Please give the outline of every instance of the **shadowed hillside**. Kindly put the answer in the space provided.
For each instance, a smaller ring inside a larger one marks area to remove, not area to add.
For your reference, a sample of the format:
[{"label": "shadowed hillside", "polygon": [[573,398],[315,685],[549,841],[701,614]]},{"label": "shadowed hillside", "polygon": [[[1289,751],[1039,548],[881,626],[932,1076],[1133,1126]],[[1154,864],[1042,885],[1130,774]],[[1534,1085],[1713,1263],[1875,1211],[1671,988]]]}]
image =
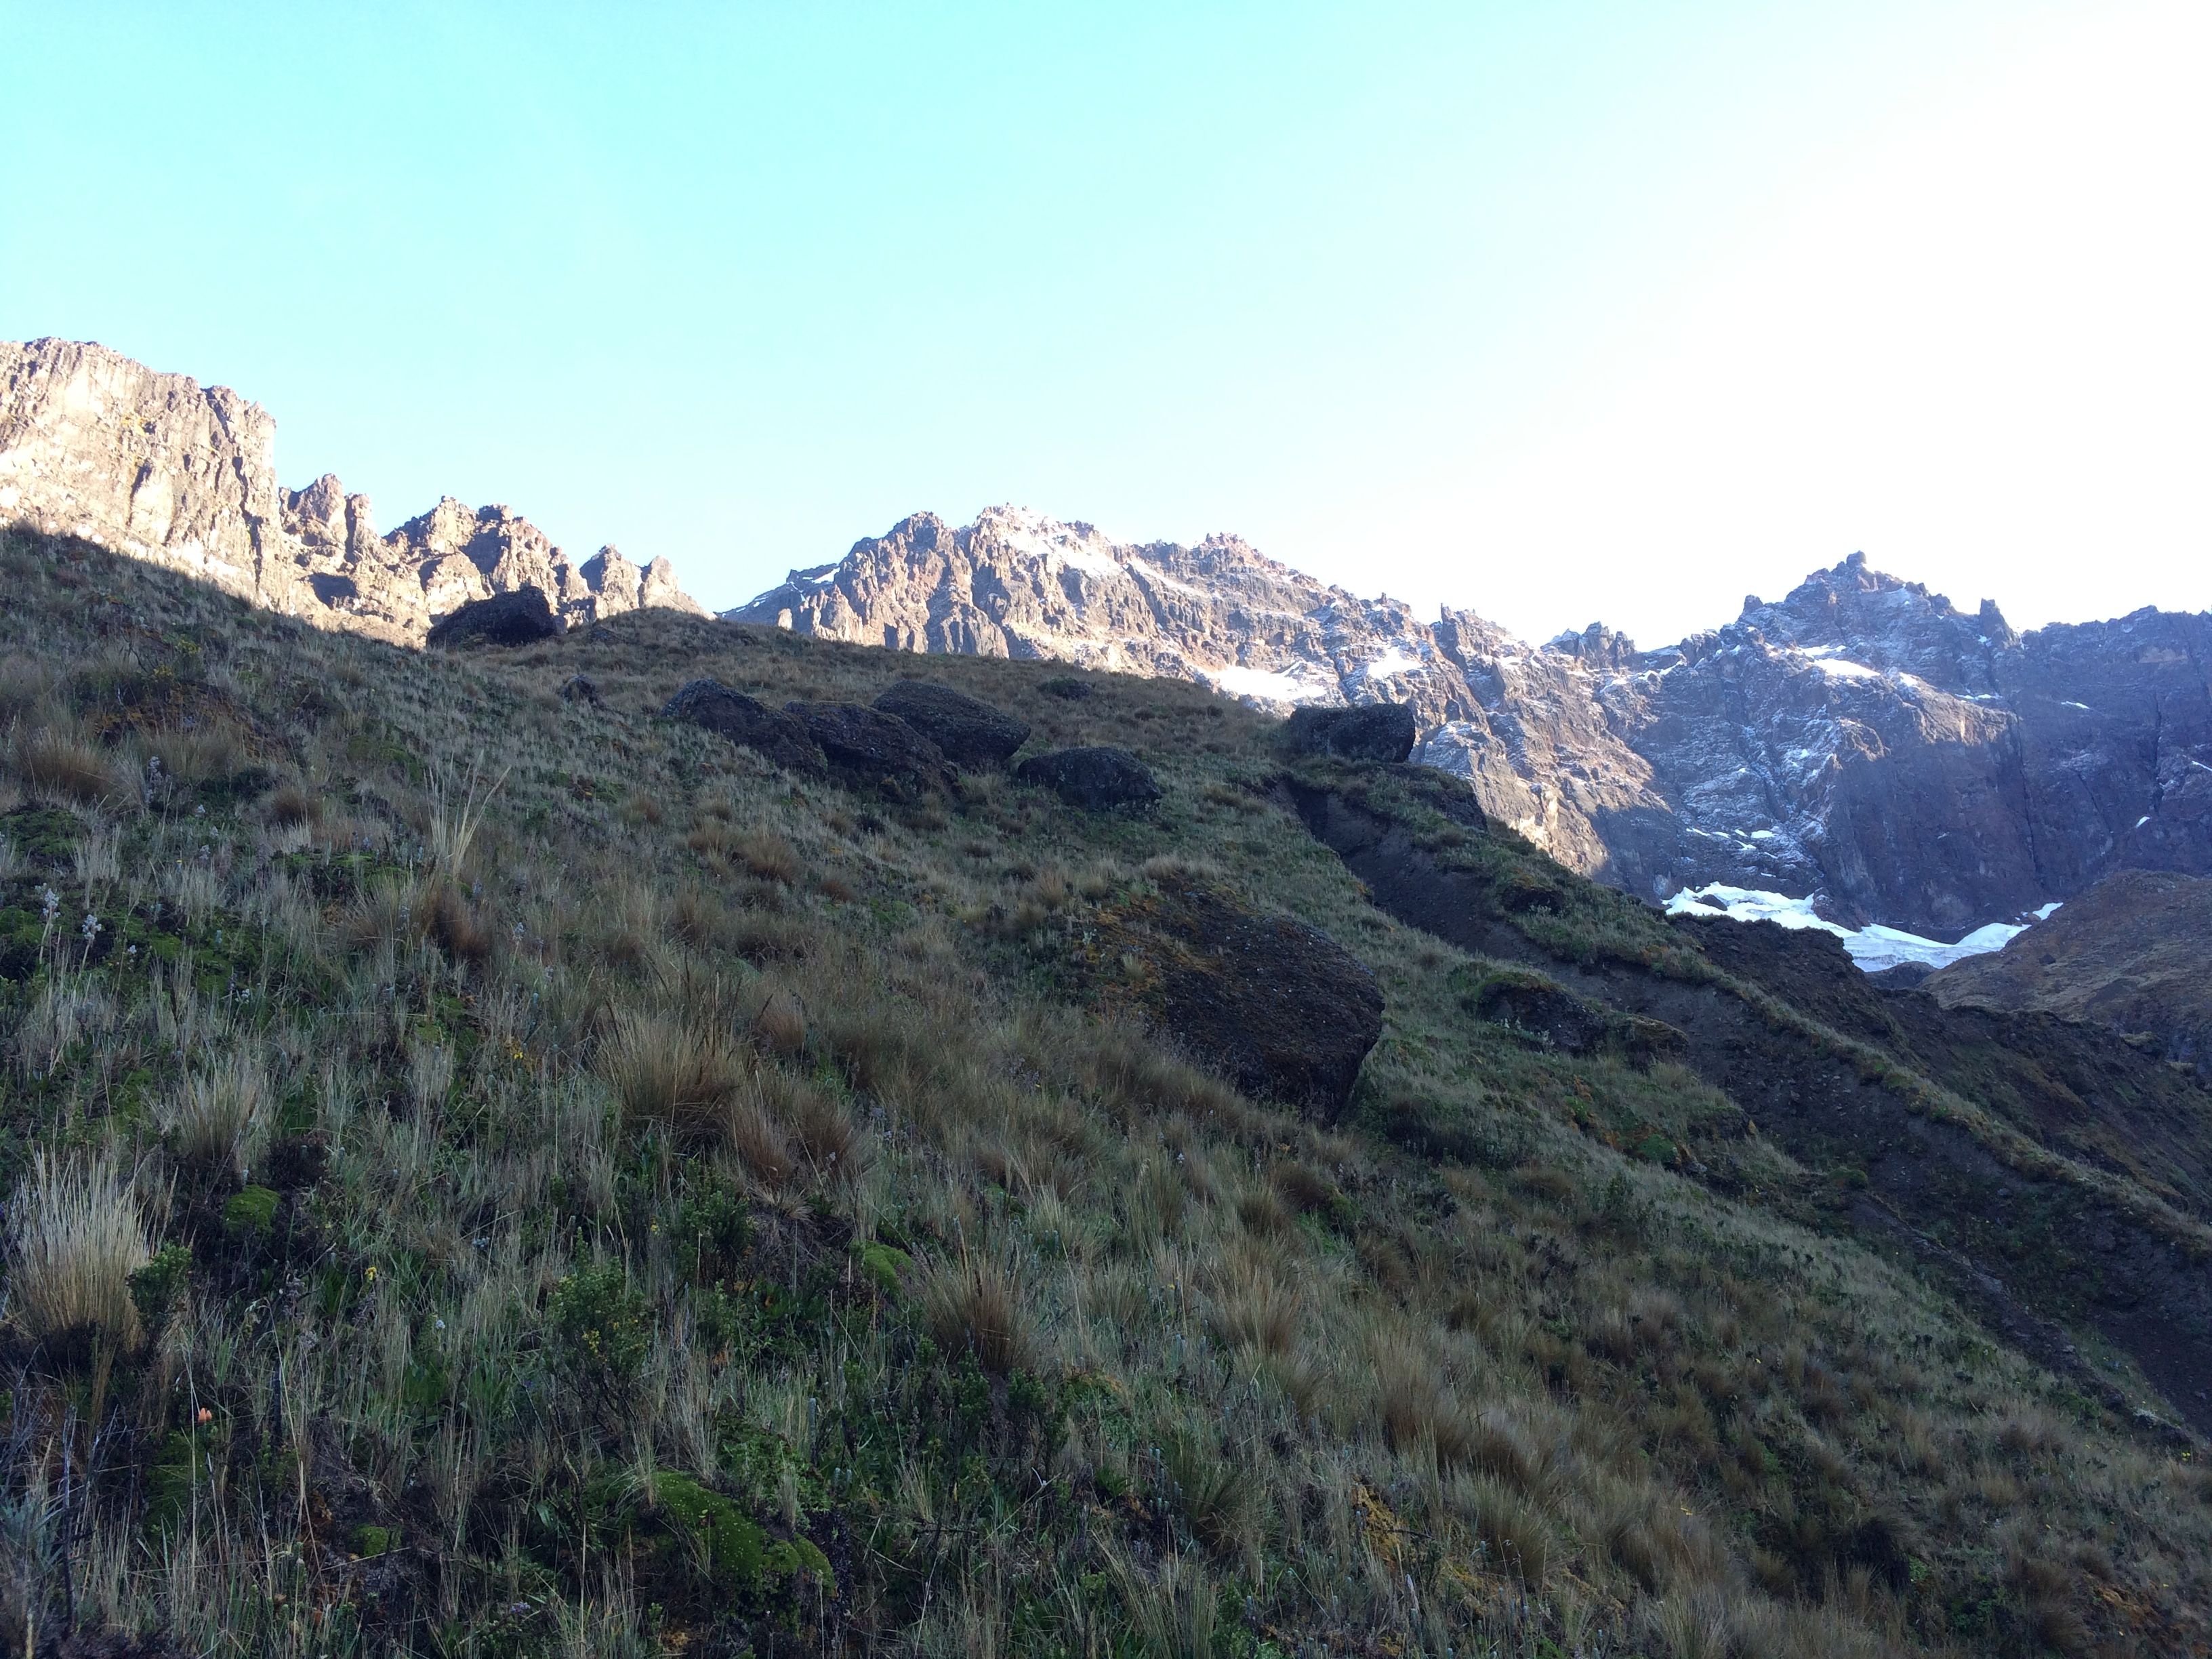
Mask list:
[{"label": "shadowed hillside", "polygon": [[2170,872],[2127,871],[2108,877],[2002,951],[1955,965],[1925,982],[1925,989],[1947,1006],[2038,1010],[2111,1028],[2212,1081],[2212,880]]},{"label": "shadowed hillside", "polygon": [[[1287,758],[1277,723],[1194,686],[1019,661],[907,656],[665,611],[635,611],[520,649],[418,653],[305,627],[94,547],[15,532],[0,544],[0,1184],[7,1200],[0,1650],[44,1653],[1561,1655],[2204,1653],[2212,1490],[2153,1316],[2182,1341],[2204,1274],[2202,1091],[2155,1058],[1894,998],[1753,929],[1668,922],[1486,823],[1463,786],[1419,769]],[[781,759],[659,712],[685,684],[710,678],[765,706],[720,705],[760,738],[786,702],[866,704],[909,674],[963,690],[1029,726],[1014,769],[927,757],[860,769],[858,714],[810,713]],[[1134,750],[1160,794],[1149,809],[1091,811],[1021,775],[1020,760],[1097,744]],[[1360,987],[1380,994],[1382,1031],[1340,1114],[1328,1088],[1289,1105],[1300,1037],[1359,1036]],[[2173,1267],[2130,1312],[2105,1299],[2069,1229],[2085,1216]],[[1297,956],[1315,1031],[1205,1023],[1273,994],[1270,951]]]}]

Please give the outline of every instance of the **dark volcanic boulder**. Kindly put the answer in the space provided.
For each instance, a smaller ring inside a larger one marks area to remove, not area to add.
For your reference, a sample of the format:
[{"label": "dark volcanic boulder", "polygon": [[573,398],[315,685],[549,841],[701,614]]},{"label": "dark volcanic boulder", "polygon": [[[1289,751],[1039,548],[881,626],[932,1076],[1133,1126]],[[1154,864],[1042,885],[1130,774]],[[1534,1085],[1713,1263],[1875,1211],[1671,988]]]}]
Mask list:
[{"label": "dark volcanic boulder", "polygon": [[951,791],[952,782],[945,755],[935,742],[897,716],[861,705],[794,701],[785,706],[828,758],[831,769],[850,783],[902,792],[908,789]]},{"label": "dark volcanic boulder", "polygon": [[1323,933],[1288,916],[1256,914],[1227,894],[1200,882],[1165,884],[1158,896],[1137,900],[1108,913],[1098,932],[1111,951],[1106,960],[1136,963],[1137,1002],[1152,1024],[1175,1040],[1195,1061],[1215,1068],[1247,1094],[1307,1110],[1334,1122],[1348,1103],[1362,1063],[1382,1031],[1383,1000],[1371,972]]},{"label": "dark volcanic boulder", "polygon": [[553,611],[544,592],[535,586],[528,586],[467,603],[432,625],[426,638],[428,646],[448,648],[477,646],[520,647],[561,635],[565,630],[563,623]]},{"label": "dark volcanic boulder", "polygon": [[687,721],[757,751],[794,775],[812,777],[825,776],[828,769],[822,751],[798,720],[709,678],[687,682],[661,710],[664,718]]},{"label": "dark volcanic boulder", "polygon": [[1109,745],[1062,750],[1030,757],[1015,769],[1018,780],[1054,789],[1067,803],[1093,811],[1147,809],[1161,798],[1162,792],[1148,767],[1127,750]]},{"label": "dark volcanic boulder", "polygon": [[1401,764],[1408,759],[1419,735],[1414,712],[1409,705],[1387,702],[1343,708],[1300,708],[1293,712],[1288,722],[1287,738],[1294,752],[1323,754],[1346,760],[1370,760]]},{"label": "dark volcanic boulder", "polygon": [[1003,767],[1030,735],[1028,724],[988,704],[949,687],[926,681],[904,680],[892,686],[874,700],[875,709],[897,717],[935,743],[951,762],[963,767]]}]

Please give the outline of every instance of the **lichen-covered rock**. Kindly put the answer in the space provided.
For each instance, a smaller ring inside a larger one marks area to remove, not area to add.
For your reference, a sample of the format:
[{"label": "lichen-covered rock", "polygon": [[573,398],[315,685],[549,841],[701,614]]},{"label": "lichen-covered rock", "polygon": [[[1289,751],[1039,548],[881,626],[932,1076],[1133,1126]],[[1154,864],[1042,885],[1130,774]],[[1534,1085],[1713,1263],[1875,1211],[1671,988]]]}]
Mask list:
[{"label": "lichen-covered rock", "polygon": [[464,604],[429,629],[426,644],[446,649],[479,646],[518,647],[559,637],[565,629],[542,592],[535,587],[526,587]]},{"label": "lichen-covered rock", "polygon": [[663,718],[690,723],[757,752],[795,775],[813,778],[826,776],[828,769],[823,751],[796,718],[708,678],[688,682],[661,710]]},{"label": "lichen-covered rock", "polygon": [[1383,702],[1343,708],[1300,708],[1291,714],[1285,735],[1295,752],[1330,756],[1340,759],[1402,763],[1409,757],[1419,734],[1414,710],[1407,704]]},{"label": "lichen-covered rock", "polygon": [[961,767],[1003,767],[1028,738],[1030,728],[1025,722],[994,707],[951,688],[931,682],[908,679],[895,684],[875,700],[876,709],[896,716],[937,744],[947,758]]},{"label": "lichen-covered rock", "polygon": [[1060,750],[1030,757],[1016,769],[1016,777],[1023,781],[1052,788],[1067,803],[1091,811],[1146,811],[1158,801],[1163,793],[1149,768],[1127,750],[1109,745]]},{"label": "lichen-covered rock", "polygon": [[1216,1070],[1244,1092],[1336,1121],[1347,1105],[1364,1058],[1381,1036],[1384,1001],[1371,972],[1326,934],[1290,916],[1257,914],[1230,894],[1200,880],[1170,879],[1158,893],[1104,912],[1093,934],[1097,960],[1121,975],[1121,990],[1152,1024],[1171,1037],[1197,1062]]},{"label": "lichen-covered rock", "polygon": [[902,794],[916,791],[951,793],[954,786],[945,755],[938,744],[897,716],[859,704],[793,702],[785,707],[825,756],[832,770],[849,784]]}]

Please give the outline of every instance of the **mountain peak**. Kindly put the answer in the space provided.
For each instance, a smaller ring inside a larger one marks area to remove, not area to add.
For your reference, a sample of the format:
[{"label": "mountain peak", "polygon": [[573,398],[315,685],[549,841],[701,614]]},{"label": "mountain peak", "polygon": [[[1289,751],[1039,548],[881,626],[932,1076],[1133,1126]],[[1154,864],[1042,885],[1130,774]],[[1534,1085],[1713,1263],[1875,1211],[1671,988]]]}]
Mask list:
[{"label": "mountain peak", "polygon": [[384,538],[376,535],[368,501],[328,473],[298,491],[282,488],[275,469],[276,423],[264,409],[227,388],[152,370],[105,345],[49,338],[0,344],[0,516],[101,543],[120,552],[184,570],[253,602],[319,623],[419,644],[434,620],[471,599],[536,586],[571,623],[655,604],[699,611],[661,560],[642,572],[619,556],[576,565],[540,530],[502,503],[476,508],[449,495]]}]

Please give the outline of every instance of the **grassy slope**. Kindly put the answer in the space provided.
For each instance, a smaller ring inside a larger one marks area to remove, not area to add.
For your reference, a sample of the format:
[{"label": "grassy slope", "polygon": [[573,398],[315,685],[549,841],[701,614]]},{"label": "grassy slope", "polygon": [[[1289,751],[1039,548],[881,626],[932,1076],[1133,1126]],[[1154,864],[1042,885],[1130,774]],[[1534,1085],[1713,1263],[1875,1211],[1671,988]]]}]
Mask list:
[{"label": "grassy slope", "polygon": [[[1537,1050],[1462,1006],[1486,966],[1389,918],[1267,793],[1267,723],[1184,685],[1091,676],[1087,700],[1055,697],[1048,665],[904,659],[655,613],[522,653],[447,659],[307,631],[91,550],[15,539],[0,548],[4,1127],[11,1228],[3,1644],[76,1623],[167,1633],[187,1651],[1298,1652],[1587,1654],[2203,1651],[2212,1590],[2212,1485],[1984,1335],[1938,1292],[1822,1228],[1807,1178],[1686,1068]],[[1078,959],[1087,915],[1146,889],[1156,858],[1210,865],[1232,889],[1321,925],[1375,969],[1389,1018],[1352,1119],[1333,1133],[1233,1094],[1098,1011]],[[952,802],[902,805],[789,781],[727,744],[651,717],[682,679],[708,673],[762,696],[866,699],[900,672],[925,672],[1024,714],[1043,741],[1122,741],[1147,754],[1170,793],[1152,822],[1091,818],[993,777]],[[67,1170],[109,1158],[130,1184],[106,1208],[172,1252],[135,1281],[143,1311],[71,1332],[40,1305],[100,1307],[97,1253],[33,1250],[58,1199],[33,1170],[40,1148]],[[1653,1162],[1653,1137],[1732,1166],[1744,1203]],[[557,696],[583,671],[605,708]]]},{"label": "grassy slope", "polygon": [[2168,872],[2122,871],[2106,878],[2003,951],[1961,961],[1931,978],[1925,988],[1945,1005],[2037,1010],[2112,1027],[2212,1079],[2212,975],[2206,959],[2212,950],[2212,879]]}]

